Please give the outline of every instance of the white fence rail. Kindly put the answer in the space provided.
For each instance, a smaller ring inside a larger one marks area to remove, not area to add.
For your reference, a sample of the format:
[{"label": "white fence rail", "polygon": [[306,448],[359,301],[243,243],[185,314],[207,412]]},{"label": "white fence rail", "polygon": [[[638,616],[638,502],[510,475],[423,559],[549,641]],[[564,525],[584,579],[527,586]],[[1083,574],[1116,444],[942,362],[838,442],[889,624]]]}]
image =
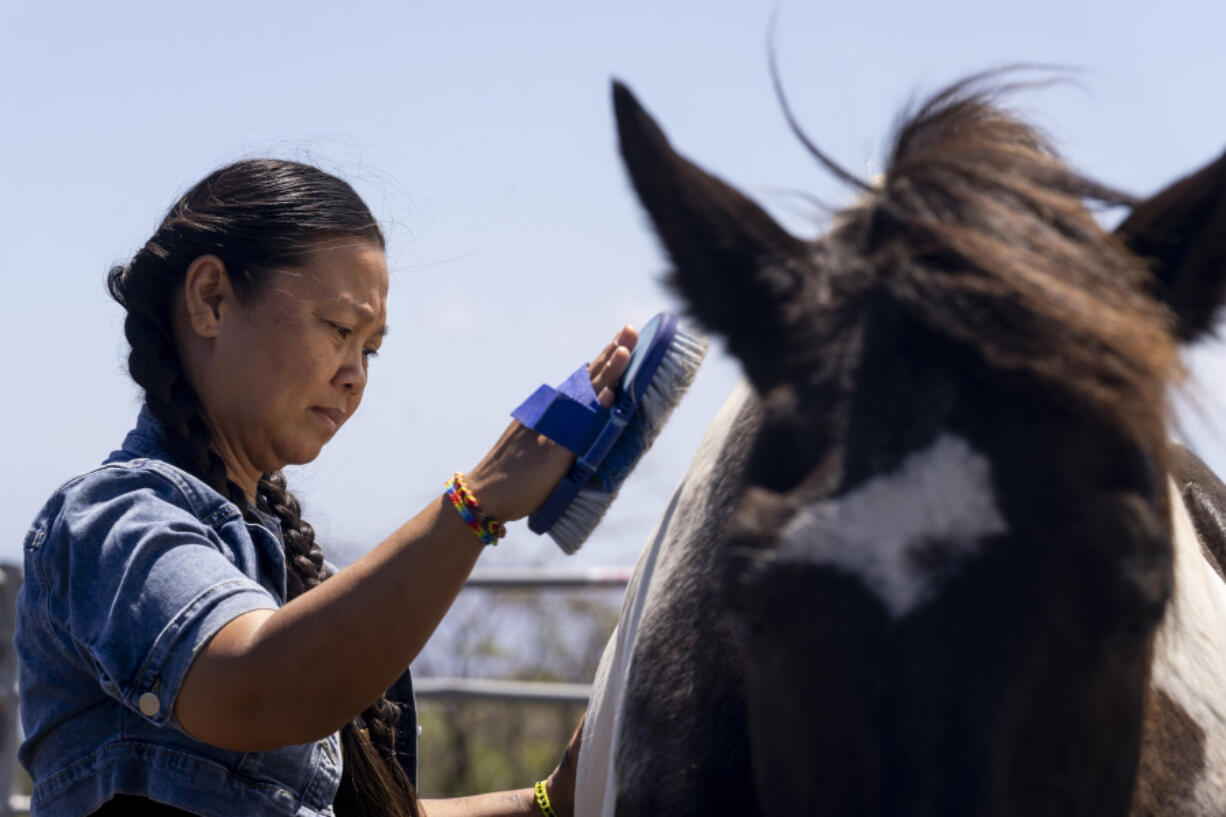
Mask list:
[{"label": "white fence rail", "polygon": [[[464,678],[430,678],[414,677],[414,692],[419,701],[493,700],[516,703],[585,704],[590,696],[591,685]],[[617,567],[560,568],[522,568],[489,569],[475,572],[465,584],[465,589],[501,590],[586,589],[625,588],[632,572],[631,568]]]},{"label": "white fence rail", "polygon": [[632,572],[632,568],[616,567],[593,567],[571,569],[513,568],[491,569],[474,572],[465,585],[465,589],[530,589],[534,590],[543,589],[618,588],[626,586]]},{"label": "white fence rail", "polygon": [[517,703],[581,704],[586,704],[590,696],[590,685],[546,682],[529,682],[488,679],[454,678],[414,678],[414,691],[418,701],[441,701],[494,700]]}]

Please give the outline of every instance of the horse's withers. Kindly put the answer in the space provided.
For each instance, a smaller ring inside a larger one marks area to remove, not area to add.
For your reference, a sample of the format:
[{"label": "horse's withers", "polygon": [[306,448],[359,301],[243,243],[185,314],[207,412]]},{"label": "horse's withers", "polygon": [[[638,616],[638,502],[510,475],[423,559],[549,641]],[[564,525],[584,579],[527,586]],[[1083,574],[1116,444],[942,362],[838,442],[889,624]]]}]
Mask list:
[{"label": "horse's withers", "polygon": [[[739,384],[706,431],[683,482],[677,488],[639,560],[624,601],[618,625],[602,657],[587,714],[576,787],[576,817],[600,817],[619,813],[718,812],[724,808],[755,808],[753,781],[743,781],[733,794],[706,783],[748,768],[749,756],[745,735],[743,672],[739,647],[721,616],[711,615],[720,594],[713,531],[730,513],[740,471],[758,423],[758,405],[747,384]],[[720,706],[701,705],[691,691],[702,686],[701,696],[734,702]],[[683,757],[691,773],[679,780],[673,762]]]}]

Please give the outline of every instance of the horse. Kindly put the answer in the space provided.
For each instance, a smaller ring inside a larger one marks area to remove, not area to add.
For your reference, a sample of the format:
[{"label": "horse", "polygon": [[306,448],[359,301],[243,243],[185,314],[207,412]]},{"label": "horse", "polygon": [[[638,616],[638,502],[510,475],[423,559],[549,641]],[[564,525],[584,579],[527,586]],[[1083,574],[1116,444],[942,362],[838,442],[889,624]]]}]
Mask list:
[{"label": "horse", "polygon": [[[1169,434],[1169,395],[1183,376],[1178,345],[1209,335],[1226,293],[1226,155],[1144,200],[1134,199],[1071,170],[1038,132],[999,104],[1005,84],[992,73],[961,80],[930,97],[900,120],[882,177],[869,183],[839,168],[788,119],[814,157],[859,192],[817,240],[795,238],[745,195],[679,154],[630,90],[616,83],[613,92],[621,155],[635,190],[672,264],[667,278],[697,323],[724,339],[745,375],[705,437],[640,559],[596,678],[579,757],[576,815],[832,815],[839,817],[1226,815],[1226,485]],[[1090,205],[1129,208],[1118,229],[1103,228]]]}]

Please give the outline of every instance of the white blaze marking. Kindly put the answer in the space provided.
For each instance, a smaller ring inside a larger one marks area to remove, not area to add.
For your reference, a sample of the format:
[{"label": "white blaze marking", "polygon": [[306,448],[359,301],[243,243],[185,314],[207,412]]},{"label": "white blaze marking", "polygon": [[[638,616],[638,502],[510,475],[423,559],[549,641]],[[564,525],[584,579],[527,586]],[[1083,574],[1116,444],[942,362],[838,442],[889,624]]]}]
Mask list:
[{"label": "white blaze marking", "polygon": [[944,433],[927,449],[908,456],[897,472],[873,478],[849,494],[801,509],[784,529],[778,555],[780,559],[829,564],[858,577],[880,598],[894,617],[902,617],[930,598],[935,577],[917,559],[925,547],[939,542],[948,561],[973,555],[984,538],[1008,531],[992,492],[990,462],[960,437]]}]

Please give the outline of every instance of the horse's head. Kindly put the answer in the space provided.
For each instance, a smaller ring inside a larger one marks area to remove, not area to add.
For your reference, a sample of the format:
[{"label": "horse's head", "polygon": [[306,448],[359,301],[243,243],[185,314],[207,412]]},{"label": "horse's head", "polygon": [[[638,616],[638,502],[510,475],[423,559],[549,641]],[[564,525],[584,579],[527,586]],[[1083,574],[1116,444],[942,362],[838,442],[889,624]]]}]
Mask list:
[{"label": "horse's head", "polygon": [[974,80],[938,94],[901,125],[884,175],[815,242],[795,239],[745,196],[675,153],[658,127],[624,87],[613,91],[623,154],[636,189],[674,263],[671,281],[701,323],[724,336],[762,400],[763,416],[725,547],[725,599],[744,636],[755,769],[765,813],[891,815],[1124,814],[1133,788],[1152,638],[1173,588],[1166,453],[1167,388],[1180,374],[1176,342],[1207,332],[1222,298],[1226,260],[1226,158],[1139,205],[1116,233],[1103,230],[1083,202],[1125,200],[1068,169],[1035,131],[998,109]]}]

